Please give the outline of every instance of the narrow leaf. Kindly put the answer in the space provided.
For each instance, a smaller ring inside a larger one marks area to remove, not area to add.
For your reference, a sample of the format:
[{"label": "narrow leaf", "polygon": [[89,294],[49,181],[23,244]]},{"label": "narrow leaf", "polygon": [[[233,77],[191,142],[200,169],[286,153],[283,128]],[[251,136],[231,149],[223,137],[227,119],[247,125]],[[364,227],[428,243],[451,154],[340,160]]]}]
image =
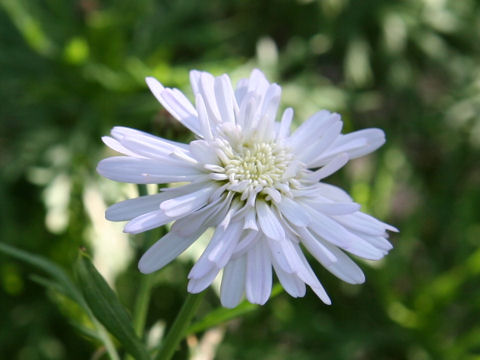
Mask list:
[{"label": "narrow leaf", "polygon": [[46,287],[63,294],[79,305],[86,313],[92,321],[97,333],[95,337],[101,339],[109,355],[112,360],[119,360],[116,350],[109,336],[103,327],[94,317],[82,294],[78,289],[67,273],[59,266],[45,258],[0,242],[0,251],[10,256],[33,266],[49,275],[51,280],[37,278],[33,280]]},{"label": "narrow leaf", "polygon": [[36,255],[3,243],[0,243],[0,251],[6,254],[31,265],[47,273],[57,284],[57,289],[77,303],[83,308],[87,308],[82,295],[65,271],[59,266],[43,257]]},{"label": "narrow leaf", "polygon": [[46,288],[46,289],[62,295],[68,297],[68,296],[65,292],[65,290],[59,283],[42,276],[34,275],[30,275],[29,278],[34,282]]},{"label": "narrow leaf", "polygon": [[139,360],[150,359],[142,343],[134,331],[131,318],[121,303],[116,295],[106,282],[102,276],[96,269],[90,260],[86,255],[81,254],[76,266],[76,273],[83,293],[86,301],[95,316],[105,327],[111,334],[115,336],[128,352]]},{"label": "narrow leaf", "polygon": [[[191,334],[200,332],[218,325],[235,318],[239,317],[256,310],[259,306],[251,303],[247,301],[244,301],[236,307],[232,309],[224,308],[219,308],[211,312],[205,316],[200,320],[192,325],[187,329],[186,334]],[[273,287],[272,292],[270,298],[274,297],[281,293],[282,287],[278,284]]]}]

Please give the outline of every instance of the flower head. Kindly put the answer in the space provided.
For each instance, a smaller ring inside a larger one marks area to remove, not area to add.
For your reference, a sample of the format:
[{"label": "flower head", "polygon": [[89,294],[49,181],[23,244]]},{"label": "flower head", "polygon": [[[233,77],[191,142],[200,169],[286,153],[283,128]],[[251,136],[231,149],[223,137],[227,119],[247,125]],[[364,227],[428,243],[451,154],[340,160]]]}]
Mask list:
[{"label": "flower head", "polygon": [[290,134],[293,111],[290,107],[284,111],[280,121],[275,121],[282,91],[278,85],[269,83],[261,71],[255,69],[248,79],[239,80],[235,91],[227,74],[217,77],[205,72],[191,71],[190,77],[195,99],[195,106],[177,89],[164,88],[155,78],[147,78],[146,82],[154,95],[169,113],[195,134],[196,139],[189,144],[178,143],[129,128],[113,127],[110,137],[102,138],[108,146],[125,155],[103,159],[96,168],[100,174],[112,180],[141,184],[185,183],[179,186],[162,189],[160,193],[123,201],[107,209],[106,218],[113,221],[128,221],[124,231],[136,234],[174,221],[170,232],[155,243],[140,259],[139,270],[148,274],[165,266],[185,250],[210,227],[215,228],[214,235],[189,274],[188,292],[197,293],[208,287],[223,269],[220,300],[225,307],[235,307],[244,296],[252,303],[263,304],[268,300],[272,286],[272,268],[286,291],[293,297],[304,296],[307,284],[325,303],[330,304],[330,299],[304,256],[302,248],[307,250],[329,271],[346,282],[355,284],[365,282],[364,273],[345,253],[372,260],[381,259],[391,248],[386,230],[397,231],[395,228],[361,212],[359,207],[346,192],[322,180],[342,167],[350,160],[374,151],[385,142],[384,133],[378,129],[366,129],[345,135],[341,134],[342,122],[339,115],[322,110],[312,116]]}]

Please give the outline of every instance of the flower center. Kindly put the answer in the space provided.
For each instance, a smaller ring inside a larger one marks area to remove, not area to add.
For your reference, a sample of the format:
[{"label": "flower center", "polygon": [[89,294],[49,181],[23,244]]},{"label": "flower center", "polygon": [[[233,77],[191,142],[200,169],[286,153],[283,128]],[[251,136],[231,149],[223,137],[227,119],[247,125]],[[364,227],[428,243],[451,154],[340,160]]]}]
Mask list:
[{"label": "flower center", "polygon": [[256,197],[260,196],[268,201],[272,200],[276,202],[280,201],[282,194],[290,195],[290,187],[298,183],[295,179],[299,170],[298,164],[293,159],[293,155],[288,148],[274,142],[245,142],[239,143],[223,141],[222,139],[217,139],[217,154],[221,160],[221,166],[210,167],[212,179],[224,182],[223,189],[237,194],[240,201],[247,200],[250,205],[254,204]]},{"label": "flower center", "polygon": [[259,185],[263,187],[268,186],[274,186],[277,182],[281,181],[283,175],[291,159],[291,158],[284,149],[277,146],[273,143],[256,143],[243,145],[234,155],[225,166],[225,173],[228,177],[230,183],[235,184],[240,182],[247,181],[254,187]]}]

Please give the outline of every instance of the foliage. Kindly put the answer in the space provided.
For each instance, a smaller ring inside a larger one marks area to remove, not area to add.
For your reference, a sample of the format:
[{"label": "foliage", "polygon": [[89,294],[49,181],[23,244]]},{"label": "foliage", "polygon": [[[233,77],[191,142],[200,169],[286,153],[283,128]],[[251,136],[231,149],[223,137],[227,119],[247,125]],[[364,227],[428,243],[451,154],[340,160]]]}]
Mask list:
[{"label": "foliage", "polygon": [[[383,127],[389,140],[377,155],[357,160],[330,181],[349,188],[354,198],[372,213],[402,230],[392,238],[396,249],[380,264],[363,263],[368,282],[361,286],[344,285],[320,268],[316,268],[334,304],[327,308],[310,293],[303,299],[292,299],[282,293],[251,312],[246,305],[237,312],[244,315],[216,328],[223,339],[217,349],[217,359],[477,359],[480,355],[480,328],[477,320],[480,312],[480,250],[477,243],[480,230],[480,119],[480,49],[479,45],[480,3],[474,0],[362,0],[192,1],[0,0],[0,197],[0,307],[7,310],[0,321],[0,346],[2,357],[16,359],[66,359],[107,358],[108,347],[126,350],[111,338],[90,309],[72,274],[79,247],[85,247],[110,285],[116,289],[122,308],[135,309],[142,277],[134,264],[149,240],[138,235],[129,239],[102,217],[105,205],[130,196],[137,190],[100,179],[93,170],[106,151],[99,138],[116,124],[151,131],[168,139],[185,140],[190,134],[168,117],[148,91],[143,80],[148,74],[188,92],[188,71],[193,67],[217,73],[229,72],[237,80],[256,65],[283,86],[283,105],[295,107],[297,122],[323,107],[342,113],[346,131],[367,127]],[[187,255],[151,277],[152,298],[148,305],[147,332],[138,337],[157,346],[162,326],[170,325],[185,296],[186,274],[193,261]],[[176,357],[181,359],[211,343],[205,324],[218,324],[214,318],[231,319],[236,314],[214,313],[220,302],[210,289],[200,309],[202,320],[191,326],[189,338]]]}]

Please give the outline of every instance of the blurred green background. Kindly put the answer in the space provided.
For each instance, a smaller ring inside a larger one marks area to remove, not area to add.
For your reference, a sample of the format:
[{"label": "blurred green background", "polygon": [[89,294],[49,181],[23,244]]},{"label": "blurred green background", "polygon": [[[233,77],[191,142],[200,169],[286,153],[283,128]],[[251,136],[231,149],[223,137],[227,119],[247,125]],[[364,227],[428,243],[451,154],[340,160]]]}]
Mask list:
[{"label": "blurred green background", "polygon": [[[143,77],[152,75],[168,86],[178,87],[190,95],[187,72],[194,68],[218,74],[229,72],[235,82],[257,66],[283,88],[283,106],[295,107],[297,124],[322,107],[342,114],[345,131],[378,126],[386,131],[387,143],[377,153],[355,161],[327,181],[346,188],[367,212],[398,227],[402,232],[391,237],[395,248],[381,263],[361,263],[368,280],[363,286],[345,285],[317,265],[315,269],[334,303],[327,308],[309,291],[304,299],[291,299],[285,292],[243,317],[189,339],[176,359],[186,358],[190,347],[193,359],[390,359],[395,360],[480,359],[480,40],[480,1],[468,0],[233,0],[229,1],[93,0],[0,0],[0,241],[46,257],[70,273],[80,247],[88,248],[97,266],[118,291],[121,301],[131,310],[140,277],[135,264],[145,245],[142,234],[128,238],[119,224],[108,223],[102,215],[106,205],[136,195],[136,188],[102,179],[94,172],[97,161],[110,154],[100,140],[115,125],[134,127],[171,139],[188,141],[192,135],[169,117],[146,88]],[[44,287],[41,270],[0,253],[0,351],[2,359],[102,359],[98,345],[78,329],[84,319],[79,309],[51,286]],[[157,273],[147,324],[153,339],[164,323],[170,324],[186,294],[186,275],[193,262],[194,251]],[[210,288],[199,315],[220,305],[214,291]]]}]

